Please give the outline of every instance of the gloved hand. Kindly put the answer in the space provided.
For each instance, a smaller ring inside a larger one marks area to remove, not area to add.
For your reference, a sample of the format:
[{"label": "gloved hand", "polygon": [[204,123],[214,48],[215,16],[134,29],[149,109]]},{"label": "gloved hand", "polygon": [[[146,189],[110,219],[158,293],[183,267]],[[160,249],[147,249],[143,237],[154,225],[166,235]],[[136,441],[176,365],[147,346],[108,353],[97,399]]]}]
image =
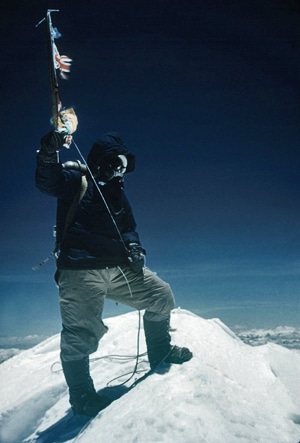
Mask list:
[{"label": "gloved hand", "polygon": [[129,252],[128,256],[128,260],[130,264],[131,269],[136,273],[138,273],[141,271],[145,264],[145,251],[141,246],[140,244],[136,243],[129,243],[128,248],[128,252]]},{"label": "gloved hand", "polygon": [[46,155],[50,156],[54,154],[63,148],[65,141],[65,137],[63,134],[56,131],[51,131],[43,137],[42,138],[40,142],[41,143],[41,147],[40,152]]}]

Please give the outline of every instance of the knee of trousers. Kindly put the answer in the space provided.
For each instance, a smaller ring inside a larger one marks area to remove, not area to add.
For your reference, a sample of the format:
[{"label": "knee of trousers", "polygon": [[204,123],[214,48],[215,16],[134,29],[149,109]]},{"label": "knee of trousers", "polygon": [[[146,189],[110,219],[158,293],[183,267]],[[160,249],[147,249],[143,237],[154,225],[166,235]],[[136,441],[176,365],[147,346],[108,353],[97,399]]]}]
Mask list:
[{"label": "knee of trousers", "polygon": [[175,306],[175,300],[174,295],[169,284],[167,282],[164,294],[164,310],[168,311],[169,313]]},{"label": "knee of trousers", "polygon": [[101,322],[96,329],[90,330],[86,328],[82,328],[78,327],[71,330],[63,327],[61,334],[61,341],[60,345],[61,349],[61,358],[65,361],[69,361],[78,360],[82,359],[95,352],[98,348],[99,341],[108,330],[108,328]]},{"label": "knee of trousers", "polygon": [[163,288],[160,292],[159,296],[155,298],[154,302],[150,305],[148,309],[146,309],[144,316],[145,319],[151,321],[159,321],[164,320],[170,316],[171,311],[175,306],[175,301],[173,293],[169,284],[165,282]]}]

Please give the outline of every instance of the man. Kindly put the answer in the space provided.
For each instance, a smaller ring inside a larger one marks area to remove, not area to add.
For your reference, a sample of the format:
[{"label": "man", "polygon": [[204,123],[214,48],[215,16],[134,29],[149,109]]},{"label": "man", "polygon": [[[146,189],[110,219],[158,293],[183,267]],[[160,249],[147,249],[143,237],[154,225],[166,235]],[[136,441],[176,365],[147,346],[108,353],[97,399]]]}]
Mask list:
[{"label": "man", "polygon": [[62,367],[69,390],[71,405],[75,414],[95,415],[110,402],[107,398],[96,393],[89,369],[89,355],[97,350],[99,340],[108,331],[102,320],[103,303],[106,298],[125,304],[139,310],[145,310],[143,319],[145,336],[150,367],[153,369],[163,361],[170,363],[180,364],[192,358],[192,353],[186,348],[172,347],[169,331],[170,312],[175,306],[173,294],[169,285],[144,266],[145,252],[141,245],[132,211],[123,189],[124,174],[134,171],[135,157],[128,150],[117,133],[108,133],[93,145],[87,157],[87,173],[81,170],[80,164],[73,163],[74,169],[69,169],[59,161],[58,154],[65,142],[64,134],[54,130],[41,139],[41,146],[37,156],[36,185],[42,192],[57,198],[57,265],[56,280],[59,287],[60,307],[62,321],[61,344],[61,355]]}]

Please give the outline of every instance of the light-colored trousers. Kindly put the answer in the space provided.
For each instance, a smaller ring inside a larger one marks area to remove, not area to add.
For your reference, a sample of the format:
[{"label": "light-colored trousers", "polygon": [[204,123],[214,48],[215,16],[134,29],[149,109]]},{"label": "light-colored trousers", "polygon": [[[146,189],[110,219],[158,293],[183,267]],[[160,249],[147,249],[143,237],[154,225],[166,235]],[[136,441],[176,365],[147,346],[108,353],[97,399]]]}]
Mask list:
[{"label": "light-colored trousers", "polygon": [[59,287],[59,293],[60,309],[63,327],[61,335],[61,358],[65,361],[79,360],[96,351],[101,338],[107,331],[107,327],[103,324],[102,316],[105,298],[121,303],[139,310],[145,310],[144,317],[150,321],[160,321],[168,318],[175,305],[174,297],[169,284],[162,280],[153,272],[146,267],[138,274],[134,273],[128,266],[94,270],[59,270],[57,274],[57,280]]}]

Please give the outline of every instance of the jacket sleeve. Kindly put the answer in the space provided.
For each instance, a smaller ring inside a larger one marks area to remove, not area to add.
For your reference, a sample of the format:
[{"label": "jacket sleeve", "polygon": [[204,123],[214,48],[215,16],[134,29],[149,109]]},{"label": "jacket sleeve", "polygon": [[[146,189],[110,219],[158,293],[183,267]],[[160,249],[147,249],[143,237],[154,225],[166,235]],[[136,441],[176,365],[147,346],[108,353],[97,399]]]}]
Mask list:
[{"label": "jacket sleeve", "polygon": [[60,161],[56,160],[55,161],[56,153],[52,156],[46,157],[40,151],[37,156],[35,178],[35,185],[40,191],[48,195],[64,200],[70,199],[77,191],[81,178],[81,173],[77,171],[64,170]]}]

